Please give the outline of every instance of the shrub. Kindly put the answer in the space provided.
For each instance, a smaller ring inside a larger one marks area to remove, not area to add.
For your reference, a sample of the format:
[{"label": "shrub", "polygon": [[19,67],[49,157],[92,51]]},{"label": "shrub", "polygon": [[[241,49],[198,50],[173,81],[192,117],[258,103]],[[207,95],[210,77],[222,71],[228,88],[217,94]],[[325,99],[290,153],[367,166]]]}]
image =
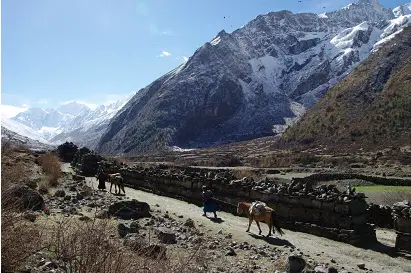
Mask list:
[{"label": "shrub", "polygon": [[41,166],[43,171],[48,177],[48,181],[49,185],[54,187],[58,185],[58,180],[61,176],[61,172],[60,163],[58,157],[54,155],[48,154],[46,154],[39,157],[38,161]]}]

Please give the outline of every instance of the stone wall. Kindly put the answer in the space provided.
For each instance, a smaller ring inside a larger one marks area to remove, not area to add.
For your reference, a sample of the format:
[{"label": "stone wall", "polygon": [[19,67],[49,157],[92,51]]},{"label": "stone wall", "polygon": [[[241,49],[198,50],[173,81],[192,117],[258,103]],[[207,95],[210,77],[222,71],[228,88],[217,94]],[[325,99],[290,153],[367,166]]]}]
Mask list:
[{"label": "stone wall", "polygon": [[268,180],[254,181],[250,179],[233,180],[229,172],[212,172],[187,168],[183,170],[178,170],[154,168],[136,168],[132,169],[122,169],[121,172],[127,185],[136,188],[151,191],[158,194],[175,197],[198,205],[202,204],[201,189],[204,184],[212,187],[217,198],[220,210],[236,213],[236,204],[241,201],[250,201],[261,200],[276,211],[283,227],[294,230],[309,233],[352,244],[357,245],[376,241],[375,231],[372,225],[368,224],[368,208],[364,194],[351,192],[340,193],[334,185],[311,188],[311,183],[293,182],[287,185]]},{"label": "stone wall", "polygon": [[411,201],[405,201],[403,202],[394,203],[393,208],[394,228],[397,234],[396,243],[395,247],[398,254],[401,254],[411,259]]},{"label": "stone wall", "polygon": [[372,176],[354,173],[318,173],[302,178],[295,178],[296,181],[305,182],[315,182],[322,181],[339,180],[354,179],[358,179],[368,181],[380,185],[403,186],[411,186],[411,179],[407,178],[393,178],[376,176]]}]

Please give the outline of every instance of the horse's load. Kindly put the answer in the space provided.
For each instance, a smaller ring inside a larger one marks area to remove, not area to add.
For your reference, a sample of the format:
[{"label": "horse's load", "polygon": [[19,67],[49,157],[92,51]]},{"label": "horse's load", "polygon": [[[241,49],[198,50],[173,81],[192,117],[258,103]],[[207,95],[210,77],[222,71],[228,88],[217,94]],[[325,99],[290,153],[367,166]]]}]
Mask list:
[{"label": "horse's load", "polygon": [[264,209],[264,208],[266,205],[266,204],[260,201],[255,201],[257,202],[253,202],[251,207],[250,209],[250,213],[255,215],[259,215]]}]

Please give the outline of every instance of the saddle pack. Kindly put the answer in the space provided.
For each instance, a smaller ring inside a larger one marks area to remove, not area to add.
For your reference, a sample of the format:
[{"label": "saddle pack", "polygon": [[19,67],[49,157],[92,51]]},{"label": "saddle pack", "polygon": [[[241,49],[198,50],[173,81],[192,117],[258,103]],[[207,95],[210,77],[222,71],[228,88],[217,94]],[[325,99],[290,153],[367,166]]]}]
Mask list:
[{"label": "saddle pack", "polygon": [[258,215],[263,212],[264,212],[265,209],[263,208],[267,205],[263,202],[259,201],[254,201],[256,202],[253,202],[251,207],[250,208],[250,214],[257,215]]}]

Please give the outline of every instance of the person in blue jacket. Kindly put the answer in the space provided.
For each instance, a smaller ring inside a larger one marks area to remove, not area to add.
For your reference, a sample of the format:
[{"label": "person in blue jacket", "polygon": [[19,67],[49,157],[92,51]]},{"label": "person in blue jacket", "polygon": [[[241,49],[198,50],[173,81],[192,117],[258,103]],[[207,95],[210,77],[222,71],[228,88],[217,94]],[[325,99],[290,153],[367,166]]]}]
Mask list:
[{"label": "person in blue jacket", "polygon": [[214,216],[214,218],[217,218],[217,214],[216,213],[217,209],[217,205],[214,199],[214,195],[212,191],[205,186],[202,187],[203,208],[204,214],[202,215],[207,217],[207,212],[213,212]]}]

